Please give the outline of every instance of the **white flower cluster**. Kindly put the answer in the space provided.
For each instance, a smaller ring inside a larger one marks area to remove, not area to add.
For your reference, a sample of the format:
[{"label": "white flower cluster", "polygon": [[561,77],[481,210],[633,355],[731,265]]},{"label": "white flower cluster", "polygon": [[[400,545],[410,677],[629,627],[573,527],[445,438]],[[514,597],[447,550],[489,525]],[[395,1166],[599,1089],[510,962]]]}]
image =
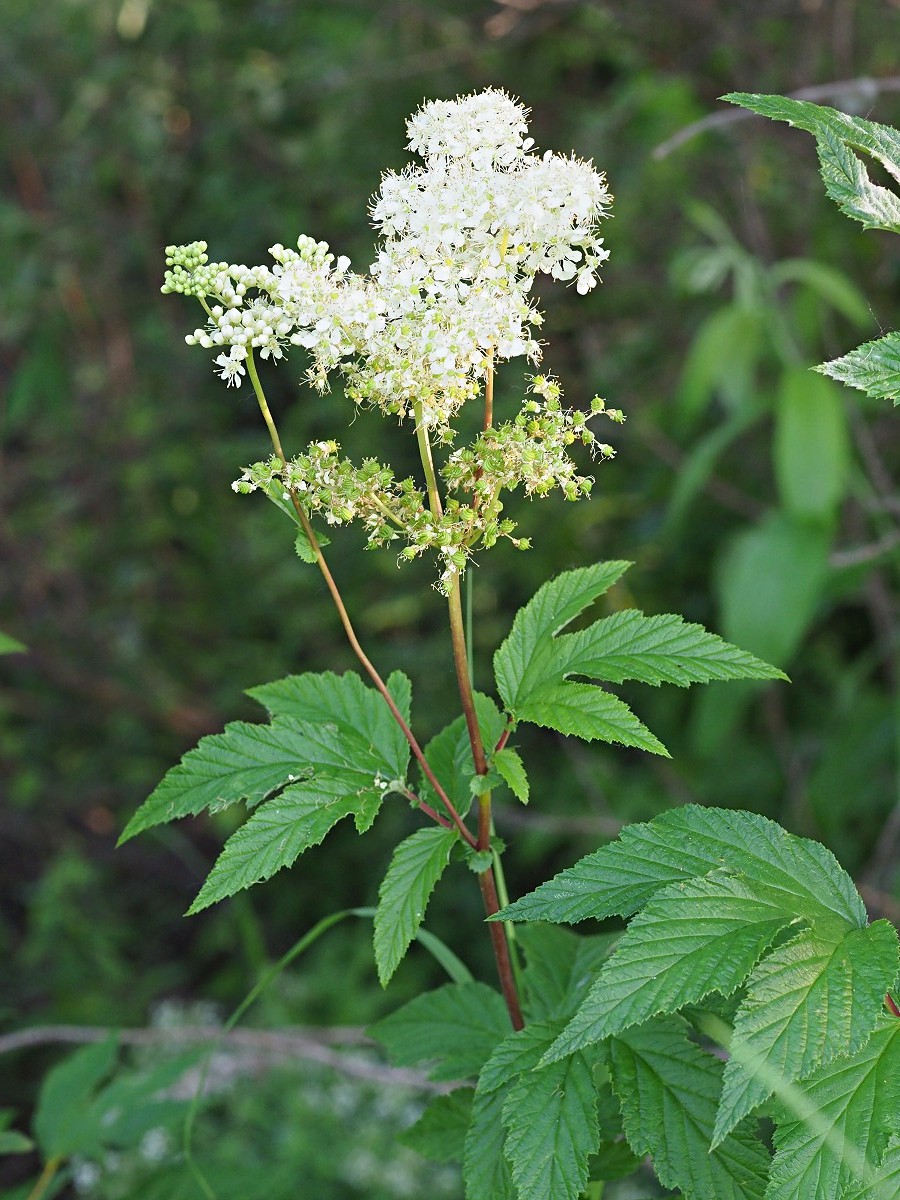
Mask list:
[{"label": "white flower cluster", "polygon": [[370,210],[383,241],[368,275],[351,273],[347,258],[334,259],[326,245],[302,236],[295,251],[273,246],[274,267],[206,266],[205,244],[169,249],[165,290],[200,294],[211,320],[187,339],[190,343],[224,350],[215,361],[227,383],[239,385],[248,351],[259,349],[263,357],[280,358],[289,343],[304,347],[310,354],[309,382],[324,391],[331,371],[342,371],[350,397],[404,417],[420,410],[422,422],[440,437],[450,439],[450,422],[462,404],[479,393],[490,363],[523,355],[535,363],[541,352],[533,332],[542,320],[528,296],[538,272],[574,282],[582,295],[596,284],[598,267],[608,255],[598,229],[611,201],[603,176],[590,163],[552,153],[533,154],[525,109],[502,91],[491,89],[471,96],[425,104],[408,122],[408,145],[425,163],[385,177]]}]

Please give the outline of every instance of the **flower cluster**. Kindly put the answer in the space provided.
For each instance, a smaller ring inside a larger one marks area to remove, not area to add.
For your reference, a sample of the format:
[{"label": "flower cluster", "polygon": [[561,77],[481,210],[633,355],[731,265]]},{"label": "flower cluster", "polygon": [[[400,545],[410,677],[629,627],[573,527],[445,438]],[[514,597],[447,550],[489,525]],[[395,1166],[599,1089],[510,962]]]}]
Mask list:
[{"label": "flower cluster", "polygon": [[[520,356],[536,364],[542,353],[536,335],[543,319],[530,294],[537,273],[573,283],[582,295],[595,286],[598,268],[608,255],[598,231],[611,201],[603,176],[588,162],[550,152],[537,154],[528,135],[526,110],[502,91],[490,89],[455,100],[428,102],[407,122],[408,146],[422,162],[384,176],[370,213],[382,240],[368,274],[357,274],[324,243],[302,235],[295,248],[271,247],[272,265],[252,267],[208,262],[206,242],[167,248],[164,290],[198,297],[209,320],[185,340],[220,352],[214,362],[223,381],[237,388],[247,374],[259,393],[254,356],[278,361],[295,345],[308,354],[307,381],[323,392],[336,372],[353,401],[413,422],[429,442],[453,443],[453,421],[462,405],[480,394],[499,362]],[[578,474],[568,450],[578,441],[597,458],[612,454],[587,427],[587,414],[561,408],[558,383],[538,374],[529,397],[515,419],[486,429],[470,446],[453,450],[441,472],[448,494],[445,505],[433,512],[412,480],[396,481],[389,469],[370,459],[357,467],[339,455],[337,442],[318,442],[288,464],[275,459],[249,468],[234,486],[239,491],[282,489],[332,525],[360,519],[372,546],[403,538],[402,559],[433,550],[443,560],[442,587],[463,568],[476,545],[490,546],[502,535],[525,547],[502,512],[501,491],[522,487],[527,496],[542,496],[557,487],[571,500],[589,491],[592,480]]]}]

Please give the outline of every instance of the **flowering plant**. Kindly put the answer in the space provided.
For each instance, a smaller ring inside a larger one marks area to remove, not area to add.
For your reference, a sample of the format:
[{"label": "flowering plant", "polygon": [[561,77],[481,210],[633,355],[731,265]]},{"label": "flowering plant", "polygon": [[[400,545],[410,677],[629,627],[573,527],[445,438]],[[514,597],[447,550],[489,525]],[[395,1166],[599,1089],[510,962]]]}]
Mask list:
[{"label": "flowering plant", "polygon": [[[638,826],[511,906],[506,898],[491,796],[503,787],[525,804],[531,796],[525,762],[512,744],[521,724],[667,755],[665,747],[608,686],[631,679],[652,685],[783,678],[780,671],[682,618],[620,608],[573,632],[565,628],[617,583],[629,563],[608,561],[570,570],[547,582],[519,613],[493,660],[497,699],[472,689],[459,582],[473,555],[504,537],[528,546],[504,511],[502,493],[585,495],[592,485],[570,454],[577,442],[598,459],[613,454],[588,428],[591,416],[623,417],[595,396],[589,410],[563,408],[559,383],[536,373],[517,414],[499,421],[494,411],[494,370],[515,356],[539,363],[541,315],[530,295],[538,272],[589,291],[607,254],[598,230],[611,202],[603,178],[590,163],[532,149],[524,108],[499,90],[450,101],[425,104],[408,122],[408,145],[424,163],[385,177],[370,210],[383,241],[367,276],[303,236],[295,250],[272,246],[272,267],[209,263],[204,242],[168,249],[164,290],[197,297],[208,318],[187,340],[210,350],[228,386],[249,379],[271,438],[273,455],[244,469],[234,488],[262,492],[293,519],[300,557],[319,567],[369,684],[356,673],[290,676],[250,692],[269,712],[268,724],[237,722],[190,750],[131,819],[123,838],[167,821],[242,801],[253,811],[225,846],[190,910],[195,912],[289,867],[346,816],[365,834],[390,795],[415,809],[417,827],[395,849],[373,914],[375,966],[385,986],[416,937],[432,947],[453,982],[417,998],[372,1030],[399,1066],[429,1063],[433,1078],[458,1085],[431,1103],[407,1140],[442,1161],[461,1160],[468,1200],[569,1200],[600,1196],[607,1182],[640,1170],[648,1154],[661,1184],[698,1200],[787,1200],[874,1197],[900,1134],[889,1106],[864,1106],[872,1073],[896,1093],[900,1024],[881,1015],[899,964],[896,932],[883,920],[870,925],[854,886],[828,851],[753,814],[687,807]],[[359,519],[373,548],[398,542],[400,561],[433,553],[447,607],[461,714],[423,748],[412,730],[410,681],[397,671],[384,680],[360,644],[313,523],[337,526]],[[388,465],[346,460],[336,440],[319,441],[288,459],[263,390],[256,359],[281,361],[291,346],[307,352],[307,382],[321,393],[337,375],[349,399],[398,420],[417,440],[422,477],[397,480]],[[474,871],[483,898],[500,991],[474,979],[460,959],[421,928],[432,890],[451,861]],[[614,916],[635,917],[623,935],[576,936],[559,925]],[[836,1145],[829,1123],[808,1116],[833,1104],[840,1072],[845,1130]],[[481,432],[461,445],[455,420],[465,402],[481,404]],[[774,1160],[754,1123],[763,1110],[779,1124]],[[731,1046],[727,1066],[708,1043]]]}]

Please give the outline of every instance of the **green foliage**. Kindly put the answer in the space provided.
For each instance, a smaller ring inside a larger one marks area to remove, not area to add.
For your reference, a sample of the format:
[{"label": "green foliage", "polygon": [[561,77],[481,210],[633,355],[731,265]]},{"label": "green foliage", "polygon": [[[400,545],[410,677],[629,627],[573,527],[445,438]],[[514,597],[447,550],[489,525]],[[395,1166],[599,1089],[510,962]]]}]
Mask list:
[{"label": "green foliage", "polygon": [[892,332],[879,339],[865,343],[856,349],[841,357],[822,365],[818,370],[838,381],[859,389],[876,398],[891,399],[896,405],[900,396],[900,333]]},{"label": "green foliage", "polygon": [[0,655],[26,652],[27,648],[24,644],[7,634],[0,631]]}]

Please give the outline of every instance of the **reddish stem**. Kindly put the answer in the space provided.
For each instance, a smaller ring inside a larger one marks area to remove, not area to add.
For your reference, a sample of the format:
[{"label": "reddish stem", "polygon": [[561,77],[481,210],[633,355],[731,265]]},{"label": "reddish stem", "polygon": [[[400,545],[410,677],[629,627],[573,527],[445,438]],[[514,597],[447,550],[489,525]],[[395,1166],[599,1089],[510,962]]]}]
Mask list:
[{"label": "reddish stem", "polygon": [[889,992],[885,997],[885,1005],[894,1017],[900,1018],[900,1009]]},{"label": "reddish stem", "polygon": [[[502,991],[513,1027],[517,1031],[524,1027],[524,1023],[510,957],[506,931],[500,922],[489,922],[488,924]],[[500,910],[493,870],[489,869],[478,876],[485,909],[489,917]]]}]

